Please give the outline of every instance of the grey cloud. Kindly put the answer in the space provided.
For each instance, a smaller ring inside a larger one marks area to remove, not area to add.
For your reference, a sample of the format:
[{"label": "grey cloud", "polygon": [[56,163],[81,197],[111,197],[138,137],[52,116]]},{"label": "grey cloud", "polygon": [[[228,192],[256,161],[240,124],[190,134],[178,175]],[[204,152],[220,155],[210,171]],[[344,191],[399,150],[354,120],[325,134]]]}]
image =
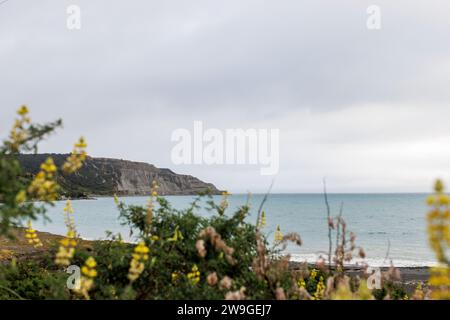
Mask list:
[{"label": "grey cloud", "polygon": [[[191,127],[193,120],[202,120],[214,127],[278,127],[295,135],[284,149],[323,148],[331,141],[338,146],[364,143],[375,146],[383,138],[403,136],[406,141],[419,138],[414,133],[414,125],[424,127],[413,118],[410,122],[389,124],[389,133],[381,133],[366,120],[350,112],[355,121],[367,121],[367,126],[352,126],[352,122],[346,122],[348,127],[307,127],[308,131],[297,131],[294,117],[299,115],[298,111],[306,110],[331,122],[336,121],[350,109],[373,105],[383,105],[383,116],[388,116],[385,109],[401,107],[407,109],[422,106],[431,112],[439,112],[450,100],[447,84],[450,79],[450,21],[447,16],[450,4],[442,0],[422,2],[377,0],[382,12],[382,30],[369,32],[366,27],[366,9],[373,1],[348,0],[332,3],[320,0],[296,1],[156,1],[121,2],[76,0],[70,1],[10,1],[0,6],[0,116],[2,120],[1,134],[6,132],[3,122],[12,119],[12,109],[23,103],[29,104],[38,120],[63,117],[66,123],[65,130],[44,145],[45,150],[67,150],[68,140],[73,141],[80,132],[91,138],[93,154],[143,160],[170,167],[170,132],[179,127]],[[318,174],[299,174],[299,181],[317,181],[320,171],[326,171],[325,166],[312,169],[314,161],[302,160],[302,149],[282,160],[284,173],[293,172],[299,162]],[[227,180],[227,169],[188,167],[179,169],[204,178],[213,177],[216,183],[238,187],[239,183]],[[66,30],[66,6],[77,3],[82,8],[82,28],[79,32]],[[261,191],[266,181],[242,169],[251,186]],[[293,190],[302,186],[280,178],[280,190]],[[445,125],[439,124],[427,136],[447,136]]]}]

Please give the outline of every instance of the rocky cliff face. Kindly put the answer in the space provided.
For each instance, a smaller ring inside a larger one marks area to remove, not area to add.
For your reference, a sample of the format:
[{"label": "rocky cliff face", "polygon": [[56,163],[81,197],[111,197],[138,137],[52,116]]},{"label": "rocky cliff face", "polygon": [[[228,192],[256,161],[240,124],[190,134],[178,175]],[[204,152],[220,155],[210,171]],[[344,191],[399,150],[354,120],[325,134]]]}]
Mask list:
[{"label": "rocky cliff face", "polygon": [[[58,173],[58,182],[62,187],[64,193],[70,196],[97,195],[111,195],[115,194],[123,196],[128,195],[148,195],[150,192],[150,187],[153,180],[157,181],[159,186],[159,194],[164,195],[192,195],[208,191],[215,195],[221,192],[212,184],[204,182],[190,175],[179,175],[168,169],[160,169],[150,164],[123,160],[102,158],[93,158],[89,157],[81,169],[76,173],[68,176]],[[48,157],[52,157],[58,167],[60,167],[68,155],[56,154],[39,154],[37,155],[20,155],[19,159],[24,169],[26,175],[30,177],[38,172],[40,164],[45,161]]]}]

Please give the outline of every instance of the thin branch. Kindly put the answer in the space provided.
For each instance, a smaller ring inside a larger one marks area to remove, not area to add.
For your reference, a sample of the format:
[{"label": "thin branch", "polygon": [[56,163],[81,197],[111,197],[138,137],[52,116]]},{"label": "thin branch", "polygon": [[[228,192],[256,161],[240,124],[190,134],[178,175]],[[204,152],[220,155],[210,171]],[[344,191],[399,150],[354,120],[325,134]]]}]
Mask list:
[{"label": "thin branch", "polygon": [[330,207],[328,199],[326,184],[326,180],[324,177],[323,181],[324,193],[324,198],[326,206],[327,214],[328,235],[329,246],[328,259],[328,267],[330,271],[331,265],[332,245],[332,229],[330,225],[331,213]]},{"label": "thin branch", "polygon": [[257,232],[259,229],[259,223],[261,216],[262,210],[264,206],[265,202],[266,202],[268,197],[271,192],[272,188],[274,184],[274,180],[272,180],[271,184],[261,203],[259,208],[258,211],[256,224]]},{"label": "thin branch", "polygon": [[388,244],[387,251],[385,257],[383,261],[383,265],[389,258],[390,252],[391,242],[390,244],[390,239],[388,239]]},{"label": "thin branch", "polygon": [[342,218],[343,212],[344,204],[342,201],[341,204],[339,214],[337,218],[336,238],[336,246],[339,242],[340,234],[340,223]]}]

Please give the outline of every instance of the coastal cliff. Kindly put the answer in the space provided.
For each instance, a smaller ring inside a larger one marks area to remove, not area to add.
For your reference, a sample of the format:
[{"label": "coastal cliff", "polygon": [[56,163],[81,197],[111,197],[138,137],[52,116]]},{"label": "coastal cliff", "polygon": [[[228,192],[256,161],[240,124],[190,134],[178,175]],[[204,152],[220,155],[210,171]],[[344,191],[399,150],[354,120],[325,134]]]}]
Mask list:
[{"label": "coastal cliff", "polygon": [[[157,181],[159,186],[159,195],[193,195],[208,191],[212,194],[219,194],[220,192],[213,184],[204,182],[193,176],[177,174],[168,169],[158,168],[153,165],[147,163],[105,158],[96,158],[88,157],[83,166],[79,171],[71,175],[65,175],[59,172],[57,176],[57,179],[62,188],[61,194],[72,197],[97,196],[106,196],[116,194],[120,196],[143,195],[149,195],[152,181]],[[60,168],[68,155],[66,154],[23,154],[18,157],[24,171],[26,177],[30,178],[36,174],[39,170],[40,164],[45,161],[48,157],[52,157],[56,165]]]}]

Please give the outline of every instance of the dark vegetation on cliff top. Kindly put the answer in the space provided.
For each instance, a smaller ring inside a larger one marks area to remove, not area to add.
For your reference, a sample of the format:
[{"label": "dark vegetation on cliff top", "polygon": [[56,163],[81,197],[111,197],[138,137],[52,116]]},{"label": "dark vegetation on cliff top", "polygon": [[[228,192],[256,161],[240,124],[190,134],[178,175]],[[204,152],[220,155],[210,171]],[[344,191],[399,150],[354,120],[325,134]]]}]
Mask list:
[{"label": "dark vegetation on cliff top", "polygon": [[[150,186],[152,181],[157,180],[160,184],[160,193],[164,195],[194,195],[207,192],[213,194],[220,194],[220,191],[212,184],[203,182],[195,177],[188,175],[181,175],[175,173],[169,169],[158,168],[150,164],[116,159],[98,158],[88,157],[85,162],[84,166],[75,174],[67,175],[59,171],[57,177],[58,182],[61,187],[61,194],[66,197],[75,198],[83,198],[93,196],[111,196],[115,194],[122,196],[137,195],[148,195],[150,192]],[[68,155],[69,154],[23,154],[18,157],[24,172],[24,178],[30,180],[40,171],[40,166],[48,157],[52,157],[57,167],[61,167]]]}]

